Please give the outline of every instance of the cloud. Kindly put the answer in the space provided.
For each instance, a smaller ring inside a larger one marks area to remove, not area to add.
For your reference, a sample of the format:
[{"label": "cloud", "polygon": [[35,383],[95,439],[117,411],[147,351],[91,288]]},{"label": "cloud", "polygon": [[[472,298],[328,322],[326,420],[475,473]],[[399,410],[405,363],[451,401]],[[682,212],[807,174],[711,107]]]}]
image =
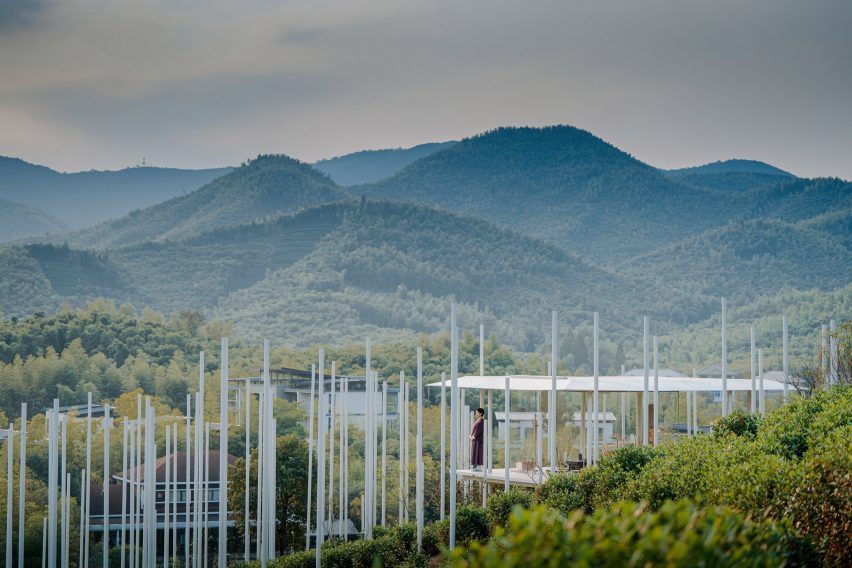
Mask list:
[{"label": "cloud", "polygon": [[40,13],[46,9],[47,5],[43,0],[0,0],[0,33],[14,31],[21,28],[25,28],[33,24]]}]

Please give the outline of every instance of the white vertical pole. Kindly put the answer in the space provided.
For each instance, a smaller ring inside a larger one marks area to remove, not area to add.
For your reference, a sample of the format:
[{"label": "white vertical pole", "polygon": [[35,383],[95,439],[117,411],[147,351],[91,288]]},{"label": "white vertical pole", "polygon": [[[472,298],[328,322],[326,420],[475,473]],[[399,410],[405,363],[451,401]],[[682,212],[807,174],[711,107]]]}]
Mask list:
[{"label": "white vertical pole", "polygon": [[273,407],[274,395],[271,389],[270,364],[270,348],[268,340],[264,340],[264,388],[265,420],[264,429],[266,433],[265,441],[267,453],[264,463],[266,468],[264,479],[266,486],[264,497],[267,513],[264,523],[266,534],[264,541],[266,550],[266,559],[273,559],[277,557],[276,526],[276,500],[277,440],[276,425],[273,414]]},{"label": "white vertical pole", "polygon": [[245,384],[245,459],[244,494],[245,498],[244,503],[244,561],[248,563],[250,556],[249,520],[250,518],[250,481],[249,477],[250,469],[250,455],[251,445],[250,441],[251,421],[251,379],[246,379]]},{"label": "white vertical pole", "polygon": [[[697,391],[692,392],[692,405],[693,427],[693,434],[698,436],[698,426],[697,403]],[[693,378],[697,378],[697,372],[693,367],[693,372],[692,374]]]},{"label": "white vertical pole", "polygon": [[104,469],[103,478],[103,512],[104,516],[103,527],[103,539],[102,564],[104,568],[108,568],[109,564],[109,546],[110,524],[110,502],[109,498],[110,488],[110,432],[111,426],[110,407],[104,404],[105,412],[103,422],[104,441],[103,462]]},{"label": "white vertical pole", "polygon": [[52,411],[48,411],[49,437],[49,479],[48,488],[49,492],[48,505],[48,520],[47,524],[48,536],[48,565],[52,568],[56,566],[57,493],[58,477],[58,466],[56,453],[58,426],[58,399],[54,399]]},{"label": "white vertical pole", "polygon": [[[726,302],[725,298],[722,298],[722,312],[721,316],[722,334],[722,361],[721,365],[722,371],[722,416],[726,416],[729,412],[727,384],[727,336],[726,313]],[[655,408],[655,419],[659,409]]]},{"label": "white vertical pole", "polygon": [[[256,558],[264,564],[266,561],[264,555],[264,520],[265,510],[263,507],[263,494],[265,487],[264,474],[266,447],[264,441],[264,434],[266,418],[265,415],[266,410],[265,397],[265,386],[262,379],[258,395],[257,429],[258,435],[258,444],[256,492],[256,522],[255,526],[256,544]],[[310,531],[310,524],[308,522],[306,530]]]},{"label": "white vertical pole", "polygon": [[210,491],[209,473],[210,465],[210,439],[211,423],[206,421],[205,425],[203,465],[202,467],[203,477],[203,492],[202,496],[203,510],[203,567],[209,566],[209,513],[210,501],[209,497]]},{"label": "white vertical pole", "polygon": [[382,466],[381,491],[381,523],[382,527],[386,527],[386,519],[387,467],[387,399],[388,387],[386,378],[382,383],[382,406],[381,413],[382,435],[382,455],[381,462]]},{"label": "white vertical pole", "polygon": [[7,479],[6,522],[5,553],[5,565],[11,568],[13,555],[13,533],[12,529],[13,509],[13,474],[14,450],[13,445],[14,425],[10,421],[8,429],[8,434],[6,447],[7,451]]},{"label": "white vertical pole", "polygon": [[838,341],[836,331],[836,323],[834,319],[830,320],[830,321],[830,334],[829,338],[830,346],[830,369],[829,367],[830,384],[838,384]]},{"label": "white vertical pole", "polygon": [[178,474],[178,425],[176,421],[172,428],[173,440],[173,463],[172,470],[173,474],[172,489],[173,494],[172,507],[172,544],[171,559],[177,559],[177,545],[178,539],[177,524],[177,504],[178,484],[177,480]]},{"label": "white vertical pole", "polygon": [[[339,520],[338,527],[338,536],[342,538],[344,534],[345,521],[344,504],[345,487],[344,483],[345,473],[345,452],[344,447],[345,425],[345,420],[344,416],[346,400],[344,383],[345,385],[345,381],[342,376],[339,382],[339,387],[340,397],[338,405],[339,419],[339,459],[338,490],[338,516]],[[333,362],[333,367],[336,372],[336,362]]]},{"label": "white vertical pole", "polygon": [[42,531],[42,549],[41,568],[46,568],[47,560],[47,546],[48,526],[48,522],[47,517],[43,518]]},{"label": "white vertical pole", "polygon": [[129,484],[129,506],[130,504],[128,536],[130,546],[128,547],[129,553],[129,562],[130,568],[134,568],[136,564],[136,559],[135,548],[136,544],[135,539],[135,528],[136,520],[135,516],[136,488],[135,478],[136,474],[136,445],[135,441],[136,437],[136,429],[139,424],[135,421],[131,421],[129,429],[129,463],[126,471]]},{"label": "white vertical pole", "polygon": [[552,310],[551,351],[551,397],[549,403],[549,422],[548,439],[551,468],[551,473],[556,473],[557,469],[556,442],[557,429],[556,425],[557,417],[557,382],[558,352],[558,331],[557,312]]},{"label": "white vertical pole", "polygon": [[820,347],[821,345],[820,354],[820,368],[826,371],[826,379],[828,379],[828,356],[827,333],[827,328],[825,324],[821,324]]},{"label": "white vertical pole", "polygon": [[307,510],[306,540],[305,549],[309,551],[310,547],[311,517],[312,513],[312,478],[313,466],[314,416],[314,406],[316,366],[311,364],[311,380],[309,404],[309,436],[308,440],[309,452],[309,461],[307,475],[307,484],[308,488],[307,493]]},{"label": "white vertical pole", "polygon": [[753,415],[756,409],[757,388],[756,387],[756,334],[754,325],[752,325],[750,329],[750,366],[751,386],[750,407],[750,411]]},{"label": "white vertical pole", "polygon": [[403,399],[404,403],[403,408],[403,413],[405,418],[404,423],[404,435],[403,439],[404,445],[404,460],[403,464],[404,468],[404,490],[405,494],[404,499],[404,513],[405,523],[409,522],[410,504],[410,463],[409,440],[409,391],[407,385],[406,386]]},{"label": "white vertical pole", "polygon": [[407,389],[405,382],[405,376],[404,371],[400,371],[400,376],[399,378],[400,386],[398,398],[399,416],[399,481],[398,494],[399,498],[398,509],[398,524],[402,524],[405,519],[405,514],[407,506],[407,496],[405,492],[405,432],[406,408],[405,393]]},{"label": "white vertical pole", "polygon": [[759,411],[762,416],[765,416],[765,400],[764,383],[763,360],[763,350],[759,348],[758,352],[759,380]]},{"label": "white vertical pole", "polygon": [[788,383],[789,379],[788,354],[788,319],[786,315],[784,315],[782,321],[782,332],[783,336],[782,341],[782,368],[784,384],[783,385],[783,400],[785,404],[788,400]]},{"label": "white vertical pole", "polygon": [[659,443],[659,416],[660,412],[659,401],[659,376],[658,353],[658,341],[657,336],[653,336],[654,377],[654,417],[653,421],[654,435],[654,441],[653,445],[656,447]]},{"label": "white vertical pole", "polygon": [[344,390],[343,423],[344,421],[343,443],[343,481],[342,506],[347,542],[349,537],[348,527],[349,521],[349,444],[348,430],[349,428],[349,383],[348,376],[343,385]]},{"label": "white vertical pole", "polygon": [[423,455],[423,425],[422,421],[423,407],[423,374],[422,347],[417,347],[417,406],[416,427],[417,431],[415,452],[416,464],[415,499],[417,530],[417,536],[418,548],[422,548],[422,537],[424,518],[423,512],[424,504],[424,497],[423,476],[424,472]]},{"label": "white vertical pole", "polygon": [[510,379],[507,375],[504,380],[504,491],[508,491],[510,483],[510,395]]},{"label": "white vertical pole", "polygon": [[194,499],[193,512],[193,565],[197,568],[201,565],[201,515],[202,509],[201,505],[202,479],[202,466],[203,462],[202,455],[204,451],[203,431],[202,396],[200,390],[195,393],[196,399],[194,438],[195,451],[194,458],[193,501]]},{"label": "white vertical pole", "polygon": [[165,432],[165,480],[164,519],[164,528],[163,535],[164,541],[163,554],[164,560],[163,564],[164,568],[169,568],[170,533],[170,516],[169,518],[171,499],[171,454],[172,450],[171,445],[171,429],[169,425],[166,425]]},{"label": "white vertical pole", "polygon": [[687,389],[686,394],[686,415],[687,433],[687,437],[692,437],[692,426],[691,403],[691,391]]},{"label": "white vertical pole", "polygon": [[446,505],[445,501],[446,485],[446,461],[445,456],[446,452],[445,448],[446,432],[446,372],[441,373],[440,418],[441,429],[440,450],[440,521],[445,518]]},{"label": "white vertical pole", "polygon": [[456,307],[454,302],[451,306],[451,375],[450,438],[450,462],[451,466],[450,473],[450,489],[449,506],[450,510],[449,541],[449,549],[455,549],[456,524],[457,479],[459,418],[458,377],[458,357],[457,346],[458,338],[456,324]]},{"label": "white vertical pole", "polygon": [[376,441],[372,432],[374,410],[372,404],[372,399],[371,342],[368,336],[365,342],[365,425],[364,430],[366,435],[364,460],[365,468],[364,491],[364,498],[361,509],[362,521],[362,528],[365,538],[372,539],[372,514],[373,508],[371,495],[373,470],[373,453],[372,444]]},{"label": "white vertical pole", "polygon": [[647,316],[643,316],[643,378],[642,419],[642,430],[641,438],[643,445],[648,446],[649,444],[649,370],[648,345],[649,327],[649,320]]},{"label": "white vertical pole", "polygon": [[[187,393],[186,408],[185,441],[185,483],[184,506],[184,567],[189,568],[190,526],[191,492],[190,490],[191,472],[191,404],[192,396]],[[125,538],[122,535],[122,544]]]},{"label": "white vertical pole", "polygon": [[221,349],[220,376],[221,380],[220,395],[220,419],[219,442],[219,492],[218,515],[218,538],[217,547],[219,568],[226,568],[227,560],[227,524],[228,514],[227,493],[228,439],[229,421],[228,412],[229,346],[227,337],[221,337]]},{"label": "white vertical pole", "polygon": [[334,501],[335,445],[335,416],[337,400],[336,393],[336,361],[332,361],[331,365],[330,396],[330,411],[329,450],[329,463],[328,502],[328,513],[329,535],[333,535],[334,521]]},{"label": "white vertical pole", "polygon": [[593,322],[593,382],[594,380],[593,389],[593,424],[592,422],[594,441],[594,458],[593,462],[596,463],[599,459],[599,440],[600,436],[599,429],[599,332],[599,313],[594,311]]},{"label": "white vertical pole", "polygon": [[26,471],[27,420],[27,403],[22,403],[21,408],[21,435],[19,465],[19,493],[18,500],[19,506],[18,529],[18,568],[23,568],[24,548],[25,495]]},{"label": "white vertical pole", "polygon": [[90,519],[91,473],[91,454],[92,442],[91,438],[92,434],[92,392],[87,392],[87,428],[86,451],[86,476],[85,499],[85,513],[84,536],[84,566],[89,566]]},{"label": "white vertical pole", "polygon": [[[70,509],[68,508],[70,489],[70,474],[67,470],[67,415],[59,416],[61,428],[61,455],[62,501],[61,505],[62,509],[61,515],[62,541],[61,557],[60,561],[64,568],[67,567],[70,561],[70,542],[69,538],[70,516]],[[81,487],[81,499],[85,499],[85,497],[82,484]],[[81,501],[81,516],[83,511],[82,506],[85,501]],[[81,477],[81,484],[84,480]],[[80,527],[82,530],[82,522]]]},{"label": "white vertical pole", "polygon": [[317,526],[316,535],[316,549],[315,564],[316,568],[320,568],[322,555],[322,545],[324,541],[325,533],[325,444],[326,418],[326,408],[324,390],[324,375],[325,353],[324,348],[319,348],[318,397],[319,401],[318,416],[318,433],[317,442],[318,446],[317,453],[318,458],[317,481],[317,495],[316,520]]},{"label": "white vertical pole", "polygon": [[127,554],[127,544],[125,541],[127,522],[127,431],[128,427],[127,420],[127,415],[122,419],[121,430],[122,430],[121,437],[122,438],[121,445],[121,531],[119,535],[119,539],[121,554],[120,553],[119,567],[124,568],[124,558]]}]

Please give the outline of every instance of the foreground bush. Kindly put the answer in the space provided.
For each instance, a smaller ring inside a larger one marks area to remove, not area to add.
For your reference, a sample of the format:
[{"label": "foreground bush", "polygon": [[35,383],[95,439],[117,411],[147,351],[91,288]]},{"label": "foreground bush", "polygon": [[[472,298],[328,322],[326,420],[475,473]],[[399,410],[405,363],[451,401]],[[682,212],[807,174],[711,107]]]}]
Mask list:
[{"label": "foreground bush", "polygon": [[567,519],[550,509],[518,510],[510,517],[508,532],[498,529],[494,537],[486,544],[475,543],[466,549],[456,549],[451,555],[452,566],[486,568],[552,566],[600,566],[604,567],[659,566],[775,567],[813,565],[813,555],[807,541],[798,536],[787,524],[768,521],[755,521],[729,508],[702,508],[689,501],[667,502],[656,512],[648,513],[641,504],[622,503],[611,509],[599,511],[592,515],[576,512]]},{"label": "foreground bush", "polygon": [[531,491],[517,487],[513,487],[506,491],[499,491],[491,495],[488,499],[486,506],[486,516],[492,530],[497,527],[506,527],[507,521],[514,508],[517,506],[524,508],[529,508],[533,502],[533,494]]},{"label": "foreground bush", "polygon": [[631,445],[619,448],[601,457],[595,466],[581,472],[578,484],[578,488],[583,500],[583,506],[588,514],[598,508],[607,507],[617,502],[626,499],[624,493],[626,486],[656,455],[656,449],[649,447]]},{"label": "foreground bush", "polygon": [[566,517],[576,510],[584,507],[584,500],[579,488],[579,475],[570,473],[553,475],[536,488],[536,504],[543,506],[556,511]]},{"label": "foreground bush", "polygon": [[758,415],[749,413],[739,409],[732,412],[725,417],[719,419],[717,423],[713,425],[713,434],[717,436],[724,436],[728,434],[754,439],[757,435],[760,419]]}]

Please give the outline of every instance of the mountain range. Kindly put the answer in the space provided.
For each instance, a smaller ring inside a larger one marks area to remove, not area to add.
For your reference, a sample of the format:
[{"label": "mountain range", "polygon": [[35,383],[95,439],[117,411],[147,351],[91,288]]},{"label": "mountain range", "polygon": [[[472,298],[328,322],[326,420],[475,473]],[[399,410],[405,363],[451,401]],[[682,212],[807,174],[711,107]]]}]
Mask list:
[{"label": "mountain range", "polygon": [[605,326],[602,347],[610,356],[618,343],[635,344],[643,315],[651,315],[658,335],[688,332],[707,341],[723,295],[738,313],[754,313],[749,306],[783,306],[786,300],[802,306],[796,333],[807,334],[826,313],[840,319],[852,317],[850,243],[852,184],[839,179],[801,179],[767,165],[737,161],[669,173],[643,163],[585,131],[569,127],[502,128],[435,149],[377,181],[346,188],[312,166],[284,156],[260,156],[190,192],[86,229],[0,248],[0,312],[17,316],[101,296],[171,312],[189,308],[234,321],[239,332],[253,338],[269,336],[294,345],[360,340],[365,334],[392,341],[445,330],[449,302],[457,300],[464,325],[483,322],[517,350],[536,351],[548,341],[550,309],[555,308],[568,329],[588,330],[591,310],[599,310]]}]

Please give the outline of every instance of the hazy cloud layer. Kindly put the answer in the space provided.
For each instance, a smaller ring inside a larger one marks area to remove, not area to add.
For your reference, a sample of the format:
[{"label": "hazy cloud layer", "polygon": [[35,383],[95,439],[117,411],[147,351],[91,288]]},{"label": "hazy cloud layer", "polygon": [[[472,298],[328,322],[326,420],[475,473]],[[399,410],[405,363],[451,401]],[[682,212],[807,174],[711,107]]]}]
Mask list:
[{"label": "hazy cloud layer", "polygon": [[151,163],[189,167],[233,164],[260,152],[283,152],[309,161],[364,148],[392,147],[464,137],[499,125],[568,123],[584,127],[655,166],[674,167],[734,157],[762,159],[801,175],[836,175],[852,179],[852,38],[852,3],[844,0],[771,0],[547,2],[470,1],[296,1],[280,2],[91,0],[47,3],[0,0],[0,152],[64,169],[111,168],[136,163],[145,155]]}]

